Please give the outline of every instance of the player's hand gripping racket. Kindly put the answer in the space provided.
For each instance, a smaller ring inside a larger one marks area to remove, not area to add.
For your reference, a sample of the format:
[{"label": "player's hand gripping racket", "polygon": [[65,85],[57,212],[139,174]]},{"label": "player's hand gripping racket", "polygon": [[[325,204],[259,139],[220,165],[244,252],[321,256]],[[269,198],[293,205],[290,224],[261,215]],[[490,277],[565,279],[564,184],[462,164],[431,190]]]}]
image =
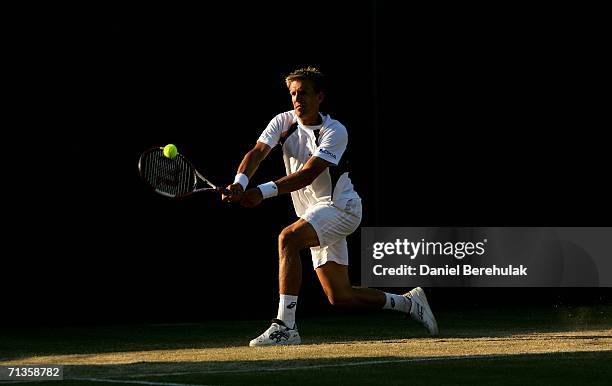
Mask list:
[{"label": "player's hand gripping racket", "polygon": [[[164,196],[174,198],[181,198],[186,197],[195,193],[206,192],[216,192],[226,194],[230,192],[213,184],[200,173],[195,168],[189,160],[181,154],[177,154],[172,158],[165,156],[163,148],[156,147],[146,151],[140,156],[138,166],[141,178],[156,192]],[[202,182],[207,185],[201,188]]]}]

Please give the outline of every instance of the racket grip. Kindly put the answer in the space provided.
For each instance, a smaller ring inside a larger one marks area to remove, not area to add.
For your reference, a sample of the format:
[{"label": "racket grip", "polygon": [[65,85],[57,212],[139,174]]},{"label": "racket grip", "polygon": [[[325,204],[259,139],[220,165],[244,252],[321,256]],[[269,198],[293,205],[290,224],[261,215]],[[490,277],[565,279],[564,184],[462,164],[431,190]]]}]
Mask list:
[{"label": "racket grip", "polygon": [[231,193],[230,191],[225,188],[221,187],[217,187],[216,190],[220,193],[226,195],[230,195]]}]

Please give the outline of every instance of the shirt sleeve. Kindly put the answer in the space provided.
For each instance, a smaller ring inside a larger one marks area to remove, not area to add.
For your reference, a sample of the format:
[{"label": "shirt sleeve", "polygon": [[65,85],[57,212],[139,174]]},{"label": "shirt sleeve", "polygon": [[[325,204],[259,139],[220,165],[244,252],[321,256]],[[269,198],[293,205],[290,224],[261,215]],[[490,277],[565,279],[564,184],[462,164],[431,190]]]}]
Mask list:
[{"label": "shirt sleeve", "polygon": [[348,135],[346,129],[342,126],[330,130],[330,131],[321,137],[320,145],[318,146],[313,155],[323,159],[337,166],[347,147],[348,141]]},{"label": "shirt sleeve", "polygon": [[283,114],[279,114],[270,121],[266,128],[262,133],[258,139],[258,141],[268,145],[272,148],[277,145],[281,137],[281,134],[284,128],[285,124],[285,118]]}]

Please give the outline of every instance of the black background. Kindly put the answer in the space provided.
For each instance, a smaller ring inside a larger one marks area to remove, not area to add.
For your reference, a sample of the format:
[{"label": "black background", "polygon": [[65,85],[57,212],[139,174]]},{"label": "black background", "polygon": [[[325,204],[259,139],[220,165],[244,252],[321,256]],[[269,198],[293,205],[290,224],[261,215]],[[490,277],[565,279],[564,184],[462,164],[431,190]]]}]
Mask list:
[{"label": "black background", "polygon": [[[26,123],[16,127],[26,138],[38,179],[36,189],[6,203],[21,214],[12,217],[4,268],[4,293],[18,300],[4,321],[54,323],[159,320],[172,321],[272,317],[277,309],[277,234],[296,218],[288,195],[267,201],[252,210],[223,204],[213,195],[176,202],[150,193],[138,178],[137,157],[149,147],[173,143],[214,183],[229,184],[242,157],[275,114],[292,109],[283,78],[289,72],[304,65],[318,65],[331,81],[322,111],[341,121],[349,130],[353,167],[352,178],[364,202],[364,226],[609,226],[609,191],[605,184],[607,146],[598,116],[604,107],[598,88],[603,74],[600,27],[596,10],[515,8],[401,7],[380,0],[337,5],[314,1],[304,4],[227,2],[213,6],[141,6],[70,10],[31,31],[25,48],[33,57],[26,68],[33,85]],[[611,301],[610,289],[471,289],[433,288],[427,292],[438,309],[525,304],[595,304]],[[306,253],[300,313],[304,315],[330,312]],[[276,148],[250,183],[255,185],[284,175],[280,152]],[[359,282],[359,233],[350,237],[352,281]],[[34,308],[26,299],[42,299]]]}]

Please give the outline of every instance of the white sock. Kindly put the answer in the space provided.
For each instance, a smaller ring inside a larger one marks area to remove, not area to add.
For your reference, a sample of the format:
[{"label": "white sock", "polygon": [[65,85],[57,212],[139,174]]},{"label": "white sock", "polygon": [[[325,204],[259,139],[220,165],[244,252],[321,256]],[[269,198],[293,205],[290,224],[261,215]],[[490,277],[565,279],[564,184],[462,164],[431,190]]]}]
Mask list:
[{"label": "white sock", "polygon": [[384,304],[383,309],[390,309],[406,313],[410,312],[411,303],[410,299],[409,299],[402,295],[393,294],[389,293],[385,293],[386,299],[385,306]]},{"label": "white sock", "polygon": [[295,312],[296,312],[298,296],[280,294],[280,298],[278,310],[277,318],[283,321],[287,327],[291,329],[295,327]]}]

